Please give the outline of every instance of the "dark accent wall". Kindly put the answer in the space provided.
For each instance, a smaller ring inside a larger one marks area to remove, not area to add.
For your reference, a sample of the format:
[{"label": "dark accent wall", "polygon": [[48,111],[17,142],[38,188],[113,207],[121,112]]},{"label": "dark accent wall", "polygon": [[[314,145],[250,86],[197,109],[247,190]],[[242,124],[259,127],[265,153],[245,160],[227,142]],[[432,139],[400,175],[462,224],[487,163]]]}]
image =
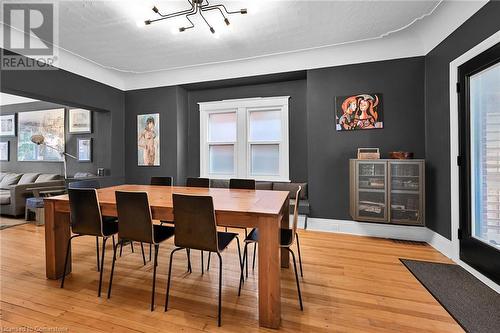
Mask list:
[{"label": "dark accent wall", "polygon": [[[120,182],[124,180],[125,174],[124,158],[125,152],[124,137],[125,103],[124,92],[120,90],[61,69],[53,70],[1,70],[0,75],[0,88],[1,92],[7,93],[73,107],[79,107],[96,111],[107,111],[110,119],[108,128],[102,130],[109,134],[106,142],[94,144],[94,150],[99,151],[101,144],[103,153],[97,156],[102,163],[101,167],[105,168],[109,176],[113,177],[115,182]],[[54,172],[60,172],[61,170],[58,163],[54,163]],[[74,166],[70,165],[71,174],[75,172]]]},{"label": "dark accent wall", "polygon": [[426,205],[426,223],[428,227],[451,240],[451,214],[450,175],[450,120],[449,89],[450,85],[449,78],[449,63],[482,41],[500,30],[500,1],[490,1],[428,54],[425,58],[425,105],[426,115],[425,119],[426,137],[427,180],[426,185],[427,200]]},{"label": "dark accent wall", "polygon": [[[77,138],[93,138],[93,147],[92,162],[78,162],[68,157],[67,162],[68,175],[71,176],[78,172],[88,172],[96,175],[98,167],[110,167],[106,165],[106,157],[111,149],[110,143],[111,135],[109,129],[111,126],[111,116],[110,112],[104,111],[96,111],[92,112],[92,134],[70,134],[68,131],[69,127],[67,110],[66,110],[65,125],[65,132],[66,152],[77,157]],[[2,162],[1,171],[24,172],[57,173],[64,174],[63,164],[55,162],[45,162],[17,161],[17,154],[18,132],[15,137],[0,137],[0,141],[10,141],[10,162]],[[39,101],[41,102],[34,102],[0,106],[0,111],[1,115],[14,114],[27,111],[35,111],[62,108],[68,109],[68,106],[52,103]]]},{"label": "dark accent wall", "polygon": [[[289,149],[290,177],[292,181],[307,181],[307,144],[306,81],[301,74],[300,79],[289,81],[275,81],[273,77],[264,77],[258,78],[266,83],[258,83],[257,78],[252,81],[236,81],[235,84],[239,83],[244,85],[230,85],[232,80],[219,81],[217,85],[204,83],[204,85],[190,86],[196,90],[188,90],[189,126],[188,149],[188,176],[199,176],[200,166],[199,107],[197,103],[201,102],[216,101],[227,99],[249,98],[256,97],[290,96],[289,105]],[[285,79],[295,78],[298,76],[284,76]]]},{"label": "dark accent wall", "polygon": [[[308,71],[307,82],[307,105],[308,165],[309,196],[313,217],[337,219],[352,219],[349,215],[349,158],[356,158],[357,148],[370,147],[380,148],[383,158],[391,151],[401,150],[414,152],[416,158],[425,158],[424,97],[424,57],[402,59],[342,66]],[[383,113],[384,129],[379,129],[343,132],[337,132],[335,126],[335,96],[344,96],[353,94],[374,92],[383,93]]]},{"label": "dark accent wall", "polygon": [[[149,184],[151,176],[170,176],[174,177],[175,184],[184,184],[187,150],[186,144],[187,132],[186,99],[187,95],[183,88],[175,86],[127,91],[125,95],[126,112],[125,131],[125,144],[127,148],[125,156],[126,178],[126,183]],[[137,114],[160,113],[160,166],[137,166]]]}]

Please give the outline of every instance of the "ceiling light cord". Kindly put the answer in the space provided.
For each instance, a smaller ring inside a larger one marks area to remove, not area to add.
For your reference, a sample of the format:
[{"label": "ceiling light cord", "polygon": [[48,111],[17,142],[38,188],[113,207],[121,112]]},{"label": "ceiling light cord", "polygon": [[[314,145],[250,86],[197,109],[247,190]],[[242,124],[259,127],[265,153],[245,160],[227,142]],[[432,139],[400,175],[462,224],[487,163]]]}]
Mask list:
[{"label": "ceiling light cord", "polygon": [[247,9],[241,9],[238,11],[228,11],[226,7],[222,4],[210,5],[209,0],[187,0],[191,7],[192,8],[185,10],[169,14],[162,14],[156,6],[152,7],[153,12],[160,16],[160,18],[154,19],[149,19],[143,22],[147,25],[149,25],[155,22],[183,15],[185,15],[186,19],[190,22],[190,26],[184,27],[180,27],[178,31],[183,32],[188,29],[194,28],[194,24],[189,17],[195,14],[199,13],[209,28],[210,32],[215,35],[215,30],[205,17],[202,12],[207,11],[214,10],[218,10],[222,16],[225,23],[228,27],[230,25],[230,21],[226,15],[239,14],[247,14]]}]

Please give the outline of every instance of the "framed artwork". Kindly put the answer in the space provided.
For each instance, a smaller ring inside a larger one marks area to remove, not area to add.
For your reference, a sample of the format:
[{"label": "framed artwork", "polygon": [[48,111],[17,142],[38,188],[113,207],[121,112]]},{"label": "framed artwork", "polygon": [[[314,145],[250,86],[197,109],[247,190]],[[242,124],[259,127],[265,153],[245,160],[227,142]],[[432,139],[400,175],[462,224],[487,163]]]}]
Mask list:
[{"label": "framed artwork", "polygon": [[337,131],[365,130],[372,129],[379,129],[383,128],[383,119],[382,94],[376,93],[371,93],[367,94],[360,94],[348,96],[343,96],[335,98],[336,127]]},{"label": "framed artwork", "polygon": [[87,134],[92,132],[92,113],[90,110],[82,109],[69,109],[69,133],[74,134],[84,133]]},{"label": "framed artwork", "polygon": [[3,141],[5,142],[0,142],[0,161],[9,161],[10,159],[10,142],[8,141]]},{"label": "framed artwork", "polygon": [[92,138],[78,138],[77,140],[78,154],[78,161],[81,162],[91,162],[92,160]]},{"label": "framed artwork", "polygon": [[[62,157],[58,151],[64,151],[65,145],[65,109],[55,109],[24,112],[19,112],[18,117],[18,150],[17,157],[18,161],[38,161],[59,162],[63,161]],[[31,136],[36,134],[43,135],[46,145],[37,145],[31,142]]]},{"label": "framed artwork", "polygon": [[15,136],[16,132],[15,131],[16,128],[15,123],[15,114],[11,115],[4,115],[0,116],[0,136]]},{"label": "framed artwork", "polygon": [[145,114],[137,116],[137,140],[138,162],[138,166],[160,166],[160,131],[159,112],[154,114]]}]

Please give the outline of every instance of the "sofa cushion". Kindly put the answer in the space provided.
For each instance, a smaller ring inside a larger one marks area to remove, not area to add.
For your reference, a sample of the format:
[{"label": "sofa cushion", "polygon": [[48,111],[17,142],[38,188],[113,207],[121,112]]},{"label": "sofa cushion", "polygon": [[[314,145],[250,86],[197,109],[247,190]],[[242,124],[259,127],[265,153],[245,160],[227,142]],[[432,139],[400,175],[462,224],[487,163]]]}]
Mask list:
[{"label": "sofa cushion", "polygon": [[10,204],[10,191],[8,190],[0,190],[0,204],[2,205],[6,205]]},{"label": "sofa cushion", "polygon": [[210,187],[215,188],[229,188],[229,180],[225,179],[210,179]]},{"label": "sofa cushion", "polygon": [[0,189],[9,189],[9,186],[17,184],[22,175],[23,174],[7,173],[0,183]]},{"label": "sofa cushion", "polygon": [[35,183],[47,182],[48,181],[57,180],[61,177],[57,174],[40,174],[36,180]]},{"label": "sofa cushion", "polygon": [[262,181],[258,181],[257,183],[256,181],[256,189],[259,190],[272,190],[273,188],[273,183],[271,182]]},{"label": "sofa cushion", "polygon": [[[310,205],[308,200],[300,200],[298,210],[299,210],[299,214],[309,215],[310,213]],[[295,199],[290,199],[290,214],[293,214],[293,210],[295,206]]]},{"label": "sofa cushion", "polygon": [[274,182],[273,185],[273,190],[284,191],[289,191],[290,193],[290,199],[294,199],[299,186],[303,187],[302,188],[301,195],[301,199],[307,199],[307,183],[296,183],[278,182]]},{"label": "sofa cushion", "polygon": [[0,183],[7,174],[6,172],[0,172]]},{"label": "sofa cushion", "polygon": [[40,174],[38,173],[26,173],[24,174],[23,174],[18,183],[19,185],[23,184],[27,184],[34,183]]}]

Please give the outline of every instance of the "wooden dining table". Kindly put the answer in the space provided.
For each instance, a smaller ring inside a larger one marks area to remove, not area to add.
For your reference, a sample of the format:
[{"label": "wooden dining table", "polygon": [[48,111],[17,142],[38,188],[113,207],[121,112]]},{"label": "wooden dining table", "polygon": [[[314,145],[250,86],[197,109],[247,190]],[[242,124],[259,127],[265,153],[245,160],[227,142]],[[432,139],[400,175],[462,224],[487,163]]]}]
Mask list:
[{"label": "wooden dining table", "polygon": [[[200,188],[172,186],[132,185],[120,185],[97,190],[101,211],[104,216],[117,216],[115,191],[132,191],[147,192],[152,213],[153,219],[174,221],[172,193],[180,194],[205,195],[213,197],[216,218],[218,226],[234,227],[259,228],[258,272],[259,326],[271,328],[279,328],[281,317],[280,280],[280,267],[289,267],[289,255],[287,250],[279,248],[280,234],[280,228],[289,228],[289,191],[248,190],[213,188]],[[46,276],[50,279],[58,279],[63,276],[64,264],[67,244],[71,234],[70,228],[69,199],[67,195],[44,198],[45,208],[45,234]],[[71,256],[70,254],[66,274],[71,273]]]}]

